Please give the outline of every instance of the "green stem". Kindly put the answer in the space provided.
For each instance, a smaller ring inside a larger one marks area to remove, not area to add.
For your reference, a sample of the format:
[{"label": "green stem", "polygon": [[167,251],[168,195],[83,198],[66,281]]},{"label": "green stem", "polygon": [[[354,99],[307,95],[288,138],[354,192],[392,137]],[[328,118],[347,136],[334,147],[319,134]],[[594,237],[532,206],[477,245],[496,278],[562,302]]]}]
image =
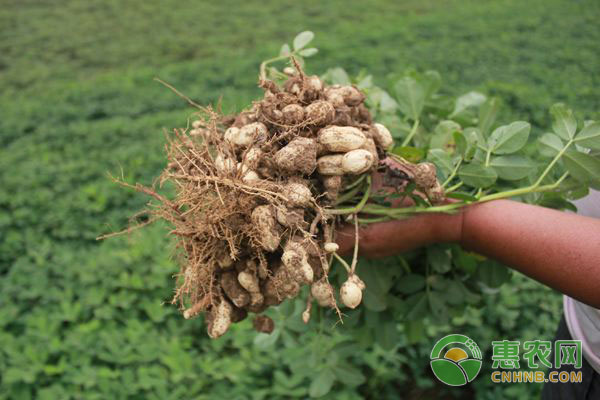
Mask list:
[{"label": "green stem", "polygon": [[523,188],[500,192],[484,196],[479,199],[479,202],[483,202],[488,201],[512,197],[529,193],[543,192],[546,191],[556,189],[568,175],[570,173],[565,172],[557,181],[551,184],[541,185],[537,182],[533,185]]},{"label": "green stem", "polygon": [[392,218],[388,216],[381,216],[383,217],[369,218],[359,218],[358,220],[360,224],[366,224],[383,222],[390,221]]},{"label": "green stem", "polygon": [[461,158],[456,165],[449,176],[442,185],[442,187],[446,187],[456,175],[458,170],[461,165],[463,161],[463,158]]},{"label": "green stem", "polygon": [[344,190],[348,190],[359,185],[366,177],[368,174],[369,173],[365,174],[364,174],[359,178],[345,187]]},{"label": "green stem", "polygon": [[346,192],[339,196],[335,203],[336,205],[341,204],[353,198],[362,188],[362,186],[357,186],[351,190],[347,192]]},{"label": "green stem", "polygon": [[[450,212],[454,211],[466,205],[474,203],[465,201],[430,207],[423,207],[389,208],[376,204],[366,204],[370,193],[371,185],[371,180],[369,175],[367,178],[367,187],[362,199],[356,206],[351,208],[327,210],[330,214],[338,215],[345,214],[351,214],[361,212],[381,217],[358,219],[362,223],[371,223],[380,222],[391,219],[395,219],[419,213],[427,213]],[[572,144],[574,140],[570,139],[566,144],[562,150],[558,153],[542,173],[535,183],[527,187],[509,190],[486,195],[482,195],[484,190],[480,189],[477,194],[477,203],[487,202],[493,200],[504,199],[531,193],[536,193],[548,191],[556,189],[568,176],[570,172],[565,172],[557,181],[551,184],[541,185],[541,183],[562,156]],[[419,124],[416,120],[413,129],[407,138],[409,142]],[[446,192],[450,192],[461,186],[462,182],[459,183],[449,188]],[[489,159],[492,151],[487,150],[486,165],[489,165]],[[449,183],[448,179],[445,184]]]},{"label": "green stem", "polygon": [[410,132],[403,142],[402,145],[403,146],[408,146],[408,145],[413,138],[417,131],[419,125],[419,121],[420,120],[416,119]]},{"label": "green stem", "polygon": [[573,142],[573,139],[570,139],[564,147],[555,157],[543,172],[538,179],[532,186],[537,187],[535,186],[539,186],[551,169],[558,161]]},{"label": "green stem", "polygon": [[400,263],[403,268],[407,274],[411,274],[411,270],[410,266],[406,260],[401,256],[400,255],[397,259]]},{"label": "green stem", "polygon": [[462,203],[454,203],[437,206],[429,207],[415,207],[393,208],[382,207],[382,206],[373,207],[370,204],[365,206],[361,211],[366,214],[381,215],[396,217],[396,216],[407,215],[418,213],[429,213],[446,212],[451,211],[457,208],[457,204],[459,207],[468,203],[460,202]]},{"label": "green stem", "polygon": [[334,257],[342,264],[347,271],[349,274],[351,270],[351,269],[347,262],[335,252],[333,252]]},{"label": "green stem", "polygon": [[477,146],[477,148],[485,152],[489,151],[488,150],[486,147],[478,143]]},{"label": "green stem", "polygon": [[461,181],[459,182],[446,190],[445,189],[445,193],[450,193],[459,188],[465,183]]},{"label": "green stem", "polygon": [[360,191],[363,186],[359,186],[364,180],[367,177],[368,173],[363,175],[355,181],[345,187],[346,192],[345,192],[339,196],[335,203],[337,205],[341,204],[351,199]]},{"label": "green stem", "polygon": [[359,213],[363,208],[366,204],[370,195],[371,191],[370,192],[371,186],[371,177],[367,175],[366,181],[367,179],[367,186],[362,198],[359,203],[355,206],[350,208],[332,209],[326,210],[326,213],[333,215],[339,215]]},{"label": "green stem", "polygon": [[266,78],[266,68],[268,64],[289,58],[294,54],[292,53],[288,55],[283,55],[275,57],[272,58],[264,61],[260,64],[259,76],[261,80],[267,79]]},{"label": "green stem", "polygon": [[490,163],[490,159],[492,150],[490,149],[488,149],[486,155],[485,163],[485,167],[489,167]]},{"label": "green stem", "polygon": [[[460,202],[430,207],[409,207],[393,209],[375,204],[369,204],[362,206],[362,212],[366,214],[377,215],[381,217],[369,218],[361,218],[358,222],[365,223],[374,223],[397,219],[420,213],[435,213],[452,212],[473,202]],[[557,181],[551,184],[534,186],[534,185],[523,188],[516,189],[495,193],[481,197],[476,203],[480,203],[495,200],[508,198],[529,193],[543,192],[556,189],[566,178],[570,174],[566,171]]]},{"label": "green stem", "polygon": [[524,194],[552,190],[558,187],[563,180],[568,176],[568,172],[565,172],[554,184],[542,185],[540,184],[550,171],[574,141],[571,138],[550,163],[536,181],[535,183],[527,187],[496,193],[479,198],[478,201],[480,202],[512,197]]}]

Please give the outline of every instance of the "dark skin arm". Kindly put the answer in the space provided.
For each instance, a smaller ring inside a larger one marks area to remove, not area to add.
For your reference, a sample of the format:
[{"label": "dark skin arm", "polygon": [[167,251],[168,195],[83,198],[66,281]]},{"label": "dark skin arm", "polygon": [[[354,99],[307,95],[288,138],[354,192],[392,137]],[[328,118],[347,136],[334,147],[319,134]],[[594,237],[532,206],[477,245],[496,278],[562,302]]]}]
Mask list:
[{"label": "dark skin arm", "polygon": [[[360,230],[360,255],[374,258],[393,255],[429,244],[442,242],[457,243],[465,249],[497,260],[554,289],[596,308],[600,308],[600,219],[591,218],[507,200],[497,200],[491,202],[468,206],[455,215],[439,214],[419,215],[409,219],[368,225]],[[354,236],[354,227],[346,226],[337,233],[340,254],[350,254],[353,248]]]}]

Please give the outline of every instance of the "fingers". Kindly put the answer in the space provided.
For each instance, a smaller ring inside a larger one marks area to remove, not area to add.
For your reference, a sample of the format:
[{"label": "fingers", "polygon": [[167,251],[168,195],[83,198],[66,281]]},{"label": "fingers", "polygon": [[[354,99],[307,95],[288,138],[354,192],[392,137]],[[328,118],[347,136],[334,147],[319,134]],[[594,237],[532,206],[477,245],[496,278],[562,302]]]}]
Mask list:
[{"label": "fingers", "polygon": [[[456,217],[440,214],[430,214],[426,215],[418,215],[410,218],[361,226],[359,230],[359,255],[371,258],[380,258],[398,254],[418,248],[422,246],[436,242],[442,239],[452,238],[451,233],[440,235],[440,224],[447,225],[451,228],[457,225],[458,221],[452,222]],[[336,241],[340,247],[338,253],[345,255],[351,254],[354,246],[354,227],[350,225],[345,225],[337,230]]]},{"label": "fingers", "polygon": [[[339,247],[337,253],[344,256],[351,254],[354,246],[355,232],[354,226],[346,224],[340,228],[336,230],[335,241]],[[360,242],[360,235],[359,236],[359,244]],[[360,233],[360,228],[358,232]]]}]

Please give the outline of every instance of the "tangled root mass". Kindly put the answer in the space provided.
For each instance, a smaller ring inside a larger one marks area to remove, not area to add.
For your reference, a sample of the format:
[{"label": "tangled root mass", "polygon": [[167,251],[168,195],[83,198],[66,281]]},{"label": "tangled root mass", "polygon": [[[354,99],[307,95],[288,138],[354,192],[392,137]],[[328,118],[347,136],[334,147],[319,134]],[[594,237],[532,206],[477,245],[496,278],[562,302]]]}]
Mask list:
[{"label": "tangled root mass", "polygon": [[[160,178],[160,183],[169,182],[175,186],[176,196],[169,200],[145,188],[161,202],[150,210],[156,217],[165,219],[173,225],[171,233],[177,237],[181,269],[173,302],[179,304],[185,318],[191,318],[205,311],[208,334],[213,338],[223,335],[231,324],[242,320],[250,313],[260,314],[269,307],[297,296],[302,285],[311,285],[309,303],[302,319],[308,321],[312,297],[322,306],[338,309],[334,291],[327,279],[332,252],[336,250],[332,235],[340,217],[329,213],[347,184],[379,168],[389,168],[385,153],[394,142],[385,126],[373,122],[364,102],[365,96],[354,86],[327,86],[316,76],[306,76],[298,66],[296,72],[281,87],[268,79],[260,81],[265,96],[237,116],[223,116],[209,108],[202,108],[191,129],[176,129],[167,144],[168,163]],[[345,305],[354,308],[360,301],[364,283],[349,269],[350,280],[344,285],[340,298]],[[439,190],[434,168],[415,166],[402,176],[407,179],[421,179],[423,192]],[[273,331],[273,320],[258,314],[253,323],[257,331],[268,332]]]}]

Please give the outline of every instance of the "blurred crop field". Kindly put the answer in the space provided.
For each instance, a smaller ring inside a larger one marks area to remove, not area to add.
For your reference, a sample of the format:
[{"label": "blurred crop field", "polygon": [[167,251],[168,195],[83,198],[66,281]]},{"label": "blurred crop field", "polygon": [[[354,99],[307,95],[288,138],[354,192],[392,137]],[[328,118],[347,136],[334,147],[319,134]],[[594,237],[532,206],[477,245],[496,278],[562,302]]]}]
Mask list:
[{"label": "blurred crop field", "polygon": [[[330,365],[337,376],[325,398],[436,398],[438,389],[428,370],[428,352],[438,331],[432,326],[417,343],[409,343],[399,323],[399,341],[387,350],[365,338],[359,349],[350,347],[345,325],[308,332],[294,315],[297,304],[282,305],[277,313],[287,331],[276,336],[257,335],[246,320],[221,340],[209,341],[201,318],[186,322],[169,302],[173,289],[172,275],[177,272],[166,227],[157,225],[131,235],[98,242],[96,236],[125,227],[130,216],[144,207],[147,198],[114,185],[106,174],[123,175],[128,182],[150,184],[163,167],[164,129],[184,125],[192,111],[182,99],[152,79],[159,76],[201,104],[216,103],[221,97],[226,111],[239,111],[260,93],[256,86],[259,62],[278,53],[280,46],[302,30],[314,30],[319,54],[306,62],[310,73],[323,73],[328,67],[341,66],[355,75],[363,69],[373,74],[377,83],[385,87],[391,75],[411,68],[439,70],[444,80],[443,90],[456,95],[474,89],[503,99],[503,120],[514,117],[531,121],[539,134],[549,125],[548,106],[557,101],[565,102],[584,118],[600,119],[600,2],[593,0],[320,1],[286,2],[267,0],[260,2],[166,0],[158,1],[77,0],[62,1],[2,0],[0,16],[0,399],[252,399],[305,398],[312,395],[320,365]],[[561,311],[560,295],[516,273],[511,283],[487,295],[487,306],[453,318],[453,323],[484,341],[507,339],[552,339]],[[532,384],[493,386],[484,372],[470,388],[443,395],[485,399],[537,396],[540,388]],[[385,268],[398,267],[392,258],[385,261]]]}]

